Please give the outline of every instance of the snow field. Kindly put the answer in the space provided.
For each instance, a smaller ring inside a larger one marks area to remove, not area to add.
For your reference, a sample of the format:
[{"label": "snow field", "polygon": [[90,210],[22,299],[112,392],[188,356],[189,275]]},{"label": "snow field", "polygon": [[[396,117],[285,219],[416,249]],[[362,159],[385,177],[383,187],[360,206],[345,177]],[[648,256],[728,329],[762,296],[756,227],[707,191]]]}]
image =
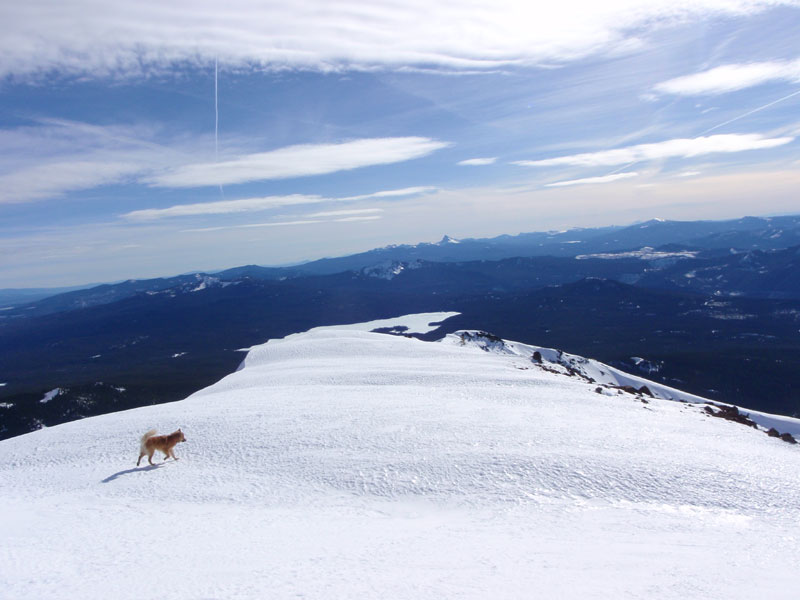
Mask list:
[{"label": "snow field", "polygon": [[[322,328],[252,348],[239,371],[183,401],[92,418],[0,442],[0,596],[4,598],[69,598],[81,595],[139,598],[155,594],[193,598],[755,598],[797,598],[800,542],[800,450],[741,425],[704,415],[700,407],[653,398],[646,405],[631,395],[605,396],[594,392],[596,385],[542,370],[519,354],[490,353],[455,340],[433,343],[348,329]],[[176,447],[178,462],[135,468],[139,436],[153,426],[166,434],[181,426],[188,440]]]}]

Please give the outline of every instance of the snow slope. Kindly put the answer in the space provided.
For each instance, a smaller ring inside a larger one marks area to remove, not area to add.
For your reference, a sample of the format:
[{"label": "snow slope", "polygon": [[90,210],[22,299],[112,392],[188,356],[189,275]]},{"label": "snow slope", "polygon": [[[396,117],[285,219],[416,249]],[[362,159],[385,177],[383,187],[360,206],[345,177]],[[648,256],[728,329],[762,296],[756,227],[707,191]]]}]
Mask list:
[{"label": "snow slope", "polygon": [[[564,374],[561,362],[532,363],[532,347],[452,335],[439,344],[334,326],[299,334],[252,348],[239,371],[183,401],[81,420],[0,442],[0,598],[153,597],[226,598],[798,598],[800,555],[800,449],[751,428],[708,416],[699,405],[619,393],[596,393],[599,383]],[[135,468],[139,436],[153,426],[166,434],[180,426],[188,439],[175,450],[181,461]],[[427,315],[416,324],[440,320],[447,315]]]}]

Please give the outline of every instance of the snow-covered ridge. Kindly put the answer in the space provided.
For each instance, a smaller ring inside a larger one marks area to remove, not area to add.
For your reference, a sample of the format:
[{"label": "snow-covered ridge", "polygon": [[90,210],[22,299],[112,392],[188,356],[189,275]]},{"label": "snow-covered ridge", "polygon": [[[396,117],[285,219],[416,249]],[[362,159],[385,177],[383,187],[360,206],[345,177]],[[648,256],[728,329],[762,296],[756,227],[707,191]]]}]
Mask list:
[{"label": "snow-covered ridge", "polygon": [[636,258],[649,261],[661,261],[668,259],[697,258],[698,251],[683,250],[679,251],[661,251],[647,246],[637,250],[616,252],[604,253],[582,254],[575,257],[578,260],[591,259],[613,259]]},{"label": "snow-covered ridge", "polygon": [[[319,328],[251,348],[240,370],[185,400],[77,421],[0,442],[0,594],[10,598],[141,597],[234,598],[512,598],[549,597],[588,598],[794,598],[800,544],[800,449],[748,427],[709,416],[700,403],[665,400],[668,388],[644,397],[611,387],[620,375],[593,361],[471,332],[460,332],[437,342],[373,333],[373,328],[408,332],[433,328],[448,315],[436,314],[353,325]],[[154,426],[164,434],[181,427],[188,441],[175,449],[180,461],[135,468],[140,435]]]},{"label": "snow-covered ridge", "polygon": [[[459,331],[446,336],[444,342],[459,345],[471,345],[486,351],[521,357],[548,371],[578,378],[590,384],[597,384],[595,391],[604,395],[613,396],[625,393],[637,393],[641,396],[707,406],[728,407],[732,405],[713,401],[623,371],[595,360],[571,354],[555,349],[535,346],[503,340],[486,332],[478,331]],[[781,432],[800,437],[800,420],[788,417],[737,407],[738,411],[751,419],[765,430],[776,428]],[[638,357],[633,357],[639,361],[645,361]]]}]

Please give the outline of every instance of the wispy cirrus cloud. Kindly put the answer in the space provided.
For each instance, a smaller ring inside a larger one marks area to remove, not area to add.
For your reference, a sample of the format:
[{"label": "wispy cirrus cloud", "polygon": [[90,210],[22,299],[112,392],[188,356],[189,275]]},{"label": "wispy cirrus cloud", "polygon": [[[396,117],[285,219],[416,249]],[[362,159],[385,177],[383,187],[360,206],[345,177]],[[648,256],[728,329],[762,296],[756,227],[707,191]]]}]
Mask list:
[{"label": "wispy cirrus cloud", "polygon": [[487,157],[483,158],[476,158],[463,160],[456,163],[461,166],[482,166],[494,164],[497,160],[497,157]]},{"label": "wispy cirrus cloud", "polygon": [[239,225],[221,226],[197,228],[186,229],[181,231],[183,233],[201,233],[214,232],[235,229],[266,228],[264,227],[287,227],[323,223],[325,220],[317,219],[302,219],[300,220],[267,222],[263,223],[252,223]]},{"label": "wispy cirrus cloud", "polygon": [[250,182],[327,174],[370,166],[392,164],[426,156],[438,150],[448,147],[451,143],[423,137],[394,137],[361,139],[339,143],[294,145],[266,152],[245,155],[235,159],[218,162],[193,164],[178,167],[161,174],[145,178],[144,182],[157,187],[188,188],[208,186],[240,184]]},{"label": "wispy cirrus cloud", "polygon": [[[123,219],[134,222],[153,221],[166,218],[203,216],[258,212],[282,207],[331,203],[352,202],[362,200],[415,196],[430,192],[435,188],[428,187],[411,187],[395,190],[386,190],[357,196],[341,197],[330,197],[315,195],[296,194],[281,196],[271,196],[175,205],[170,207],[158,209],[143,209],[129,212],[121,215]],[[358,208],[324,213],[317,213],[308,217],[362,213]]]},{"label": "wispy cirrus cloud", "polygon": [[188,204],[182,204],[160,209],[143,209],[129,212],[121,215],[123,219],[131,221],[151,221],[164,218],[230,214],[253,212],[294,205],[314,204],[329,201],[331,199],[316,195],[293,194],[284,196],[271,196]]},{"label": "wispy cirrus cloud", "polygon": [[378,208],[371,208],[367,209],[358,209],[320,212],[308,215],[302,219],[263,222],[187,229],[181,231],[185,233],[199,233],[214,232],[235,229],[245,229],[294,226],[318,224],[329,222],[338,223],[365,221],[372,221],[381,219],[383,210]]},{"label": "wispy cirrus cloud", "polygon": [[367,208],[365,209],[349,209],[319,212],[308,215],[309,218],[325,218],[338,217],[338,218],[359,216],[360,217],[367,215],[375,216],[384,211],[380,208]]},{"label": "wispy cirrus cloud", "polygon": [[544,187],[564,187],[578,185],[600,184],[609,183],[638,176],[639,172],[625,172],[609,175],[561,181],[546,184]]},{"label": "wispy cirrus cloud", "polygon": [[239,68],[251,66],[285,69],[424,68],[473,71],[576,60],[592,54],[617,51],[636,45],[637,38],[660,28],[711,17],[749,15],[777,5],[796,5],[796,0],[648,0],[608,0],[602,3],[569,0],[547,5],[517,0],[476,0],[468,3],[413,0],[397,3],[386,0],[364,3],[309,0],[303,3],[191,0],[125,2],[121,0],[71,0],[55,10],[50,0],[30,0],[22,4],[6,2],[0,9],[0,76],[37,77],[59,72],[77,75],[130,77],[168,70],[182,64],[212,64],[217,57],[224,64]]},{"label": "wispy cirrus cloud", "polygon": [[[64,196],[68,193],[121,183],[181,188],[317,175],[369,166],[390,164],[424,157],[451,144],[446,142],[423,137],[368,138],[338,143],[293,145],[267,152],[244,154],[235,159],[211,163],[206,162],[186,163],[195,154],[198,145],[209,145],[209,139],[190,138],[171,142],[171,146],[154,142],[155,132],[152,127],[128,125],[99,125],[56,119],[36,119],[35,125],[0,130],[0,204],[20,203]],[[389,190],[380,193],[387,196],[426,192],[433,189],[417,187],[406,190]]]},{"label": "wispy cirrus cloud", "polygon": [[660,142],[630,146],[616,149],[570,155],[537,160],[516,161],[512,164],[529,167],[546,167],[573,166],[586,167],[613,166],[644,161],[674,158],[688,158],[715,153],[728,153],[773,148],[793,142],[794,137],[785,137],[769,138],[759,134],[721,134],[703,137],[670,139]]},{"label": "wispy cirrus cloud", "polygon": [[107,185],[134,181],[140,176],[151,171],[158,160],[165,161],[170,154],[169,150],[146,139],[152,132],[144,127],[115,125],[95,126],[71,121],[51,119],[38,119],[33,126],[0,129],[0,204],[21,203],[63,196],[69,193]]},{"label": "wispy cirrus cloud", "polygon": [[356,222],[373,221],[381,219],[381,215],[368,215],[364,216],[356,216],[342,217],[332,220],[335,222],[339,222],[343,223],[348,222]]},{"label": "wispy cirrus cloud", "polygon": [[382,191],[366,194],[341,198],[341,200],[351,201],[374,198],[376,199],[385,198],[404,197],[406,196],[428,194],[437,190],[437,188],[430,186],[416,186],[412,187]]},{"label": "wispy cirrus cloud", "polygon": [[736,91],[767,83],[776,82],[800,83],[800,58],[799,60],[756,62],[724,65],[700,72],[667,80],[654,86],[653,90],[657,93],[684,96],[717,95]]},{"label": "wispy cirrus cloud", "polygon": [[27,168],[0,175],[0,204],[20,203],[61,196],[69,192],[88,189],[117,183],[131,179],[142,171],[142,164],[122,162],[107,162],[96,156],[95,160],[80,159],[48,162]]}]

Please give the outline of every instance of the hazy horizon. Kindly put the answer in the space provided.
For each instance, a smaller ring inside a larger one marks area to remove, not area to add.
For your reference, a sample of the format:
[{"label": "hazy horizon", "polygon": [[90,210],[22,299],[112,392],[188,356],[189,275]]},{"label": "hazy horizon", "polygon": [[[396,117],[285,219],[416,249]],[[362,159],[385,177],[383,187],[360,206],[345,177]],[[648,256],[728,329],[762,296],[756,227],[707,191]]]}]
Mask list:
[{"label": "hazy horizon", "polygon": [[300,5],[186,2],[95,3],[69,0],[57,12],[44,0],[0,8],[0,209],[0,288],[55,286],[153,276],[249,264],[276,265],[349,254],[387,245],[533,231],[623,224],[659,217],[675,221],[795,213],[800,182],[800,44],[800,0],[700,0],[685,2],[614,0],[601,5],[571,0],[552,6],[514,1],[372,3],[363,6],[316,0]]},{"label": "hazy horizon", "polygon": [[[154,274],[128,277],[124,276],[102,281],[76,282],[65,282],[57,285],[37,287],[11,286],[0,288],[0,291],[7,291],[16,290],[20,291],[40,289],[87,288],[98,285],[113,284],[131,280],[166,278],[199,273],[212,274],[234,268],[250,265],[271,268],[293,267],[324,259],[338,258],[395,245],[404,246],[411,246],[427,243],[431,244],[439,242],[446,236],[456,240],[481,239],[490,239],[504,235],[512,236],[535,233],[546,233],[552,231],[565,231],[593,228],[576,226],[559,229],[520,231],[511,233],[507,232],[491,236],[469,236],[459,237],[445,233],[432,240],[410,241],[358,249],[353,251],[335,255],[318,256],[298,261],[293,261],[277,264],[260,263],[255,261],[214,267],[189,269],[179,272],[158,272]],[[776,218],[800,215],[800,213],[793,213],[762,215],[745,214],[729,219],[697,219],[707,221],[723,221],[747,218]],[[662,219],[656,216],[650,219],[638,220],[627,223],[615,223],[597,226],[597,228],[610,227],[625,228],[652,220]]]}]

